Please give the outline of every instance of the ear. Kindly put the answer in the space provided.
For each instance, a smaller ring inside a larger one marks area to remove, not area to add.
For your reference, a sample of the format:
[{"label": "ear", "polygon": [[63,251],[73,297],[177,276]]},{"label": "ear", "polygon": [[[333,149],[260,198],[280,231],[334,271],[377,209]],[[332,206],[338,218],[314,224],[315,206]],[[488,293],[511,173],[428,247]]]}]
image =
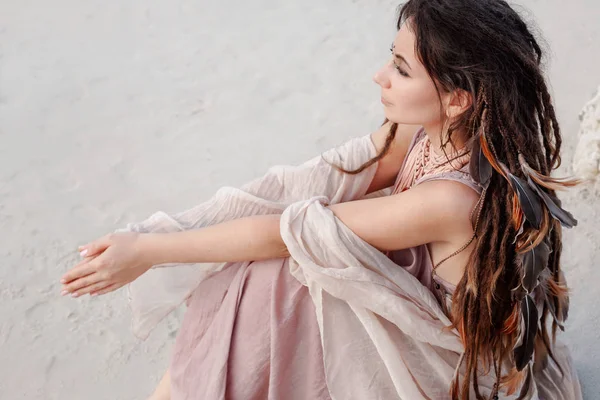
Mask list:
[{"label": "ear", "polygon": [[465,90],[461,89],[455,89],[453,92],[449,93],[447,106],[446,107],[446,113],[449,118],[452,119],[462,114],[471,107],[473,101],[471,93]]}]

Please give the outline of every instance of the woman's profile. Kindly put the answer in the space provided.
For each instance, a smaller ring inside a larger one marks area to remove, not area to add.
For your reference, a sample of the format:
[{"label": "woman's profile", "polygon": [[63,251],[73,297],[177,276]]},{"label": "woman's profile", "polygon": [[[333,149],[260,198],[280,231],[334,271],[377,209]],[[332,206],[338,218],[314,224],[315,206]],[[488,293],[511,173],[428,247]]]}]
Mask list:
[{"label": "woman's profile", "polygon": [[240,188],[222,188],[209,201],[175,215],[160,213],[80,247],[83,260],[63,276],[63,295],[102,295],[127,285],[134,316],[134,333],[143,339],[164,316],[185,301],[187,307],[167,371],[151,399],[529,399],[581,399],[581,389],[567,348],[556,341],[557,329],[563,330],[568,313],[568,288],[560,265],[562,227],[571,228],[578,223],[562,206],[555,192],[577,185],[577,180],[550,177],[560,164],[561,133],[542,68],[543,54],[538,41],[524,20],[504,0],[409,0],[400,7],[390,58],[373,77],[380,88],[385,121],[376,132],[352,139],[299,166],[278,166]]}]

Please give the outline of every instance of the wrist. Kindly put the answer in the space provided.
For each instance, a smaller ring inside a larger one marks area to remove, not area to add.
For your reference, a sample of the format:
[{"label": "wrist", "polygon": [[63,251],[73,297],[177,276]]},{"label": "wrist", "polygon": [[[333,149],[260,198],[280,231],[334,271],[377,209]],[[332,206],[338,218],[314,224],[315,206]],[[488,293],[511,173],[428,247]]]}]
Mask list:
[{"label": "wrist", "polygon": [[154,233],[141,233],[138,238],[138,246],[140,254],[145,264],[150,268],[154,265],[162,264],[168,262],[164,260],[164,252],[161,245],[164,241],[166,234]]}]

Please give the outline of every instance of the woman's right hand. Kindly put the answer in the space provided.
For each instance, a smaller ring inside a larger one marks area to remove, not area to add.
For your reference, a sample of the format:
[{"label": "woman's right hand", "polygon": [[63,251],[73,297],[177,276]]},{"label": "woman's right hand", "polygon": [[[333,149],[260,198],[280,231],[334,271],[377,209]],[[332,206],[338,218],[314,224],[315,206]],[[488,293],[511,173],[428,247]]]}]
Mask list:
[{"label": "woman's right hand", "polygon": [[115,290],[135,280],[152,266],[152,262],[149,258],[146,243],[142,238],[143,234],[129,232],[110,234],[80,247],[85,258],[62,277],[63,290],[62,295],[71,294],[74,298],[85,294],[96,295],[105,294]]}]

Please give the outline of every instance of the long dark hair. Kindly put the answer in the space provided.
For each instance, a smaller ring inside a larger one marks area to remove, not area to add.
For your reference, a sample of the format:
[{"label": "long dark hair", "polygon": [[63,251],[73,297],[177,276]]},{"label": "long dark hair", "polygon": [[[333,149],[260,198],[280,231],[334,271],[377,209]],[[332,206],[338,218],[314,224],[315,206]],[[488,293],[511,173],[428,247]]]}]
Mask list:
[{"label": "long dark hair", "polygon": [[[541,47],[523,19],[504,0],[411,0],[400,6],[397,29],[407,21],[416,38],[416,53],[440,92],[461,89],[470,93],[473,100],[471,107],[454,121],[443,141],[452,142],[452,133],[459,129],[466,131],[469,146],[490,166],[486,184],[478,205],[479,216],[475,224],[476,245],[464,274],[453,295],[452,313],[453,327],[457,329],[465,348],[466,373],[462,385],[456,377],[450,392],[452,399],[468,399],[471,383],[478,399],[483,399],[478,386],[478,366],[483,366],[484,374],[494,368],[497,376],[496,388],[503,387],[507,393],[513,393],[522,385],[532,365],[542,369],[548,356],[554,358],[546,323],[547,316],[552,315],[552,343],[558,327],[563,328],[568,308],[568,292],[560,264],[562,246],[561,224],[551,203],[561,208],[554,191],[576,185],[580,181],[550,178],[551,171],[560,166],[561,135],[551,98],[544,78]],[[541,314],[533,317],[524,310],[531,303],[530,292],[523,289],[528,251],[546,246],[547,267],[534,275],[535,299],[540,305]],[[529,184],[544,201],[534,211],[539,221],[532,223],[529,210],[523,203],[518,182]],[[381,159],[389,151],[398,125],[392,124],[384,148],[377,156],[356,170],[343,172],[355,174]],[[535,329],[524,330],[524,322],[534,317]],[[535,346],[535,359],[530,364],[530,356]],[[520,346],[521,353],[513,351]],[[471,158],[478,155],[471,151]]]}]

